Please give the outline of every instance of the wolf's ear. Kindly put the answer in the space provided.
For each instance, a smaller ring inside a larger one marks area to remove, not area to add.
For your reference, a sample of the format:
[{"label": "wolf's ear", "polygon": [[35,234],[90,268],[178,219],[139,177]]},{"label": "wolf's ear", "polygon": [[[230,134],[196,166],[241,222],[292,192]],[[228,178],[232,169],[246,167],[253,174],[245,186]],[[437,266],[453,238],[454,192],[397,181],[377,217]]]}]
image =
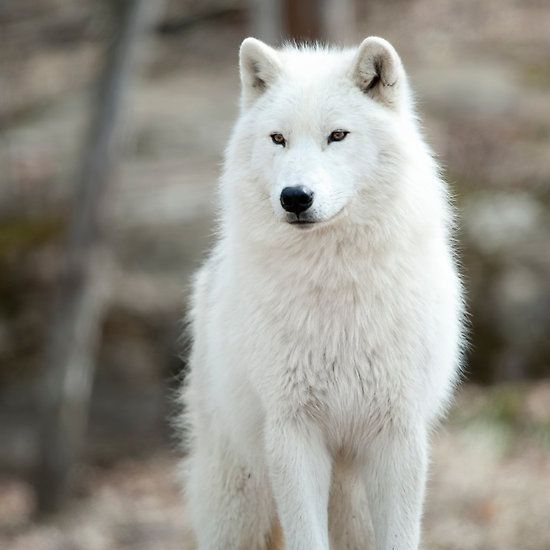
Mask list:
[{"label": "wolf's ear", "polygon": [[382,38],[376,37],[368,37],[360,45],[354,59],[353,66],[353,79],[358,87],[373,99],[389,107],[398,108],[403,97],[406,86],[406,76],[400,58],[391,44]]},{"label": "wolf's ear", "polygon": [[242,88],[242,102],[244,106],[248,106],[264,92],[275,80],[281,71],[281,67],[277,52],[272,48],[261,41],[254,38],[249,37],[242,42],[239,55],[240,61],[240,72]]}]

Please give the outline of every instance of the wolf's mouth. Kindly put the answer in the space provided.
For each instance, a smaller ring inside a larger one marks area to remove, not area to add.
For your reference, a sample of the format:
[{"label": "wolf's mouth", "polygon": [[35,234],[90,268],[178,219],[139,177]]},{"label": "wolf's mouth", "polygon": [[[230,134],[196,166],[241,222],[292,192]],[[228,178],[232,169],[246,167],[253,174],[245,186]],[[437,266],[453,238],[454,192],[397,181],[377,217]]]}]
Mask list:
[{"label": "wolf's mouth", "polygon": [[288,220],[288,224],[293,226],[296,230],[300,232],[305,231],[312,231],[316,227],[323,224],[321,220],[314,220],[301,219],[297,220]]},{"label": "wolf's mouth", "polygon": [[287,213],[286,222],[292,225],[301,226],[311,225],[316,223],[320,220],[315,219],[306,213],[297,214],[291,213]]},{"label": "wolf's mouth", "polygon": [[301,216],[297,216],[294,214],[286,216],[286,223],[294,226],[304,230],[307,229],[312,229],[314,226],[319,227],[323,227],[342,218],[345,214],[346,210],[344,206],[328,219],[323,219],[308,217],[306,213]]}]

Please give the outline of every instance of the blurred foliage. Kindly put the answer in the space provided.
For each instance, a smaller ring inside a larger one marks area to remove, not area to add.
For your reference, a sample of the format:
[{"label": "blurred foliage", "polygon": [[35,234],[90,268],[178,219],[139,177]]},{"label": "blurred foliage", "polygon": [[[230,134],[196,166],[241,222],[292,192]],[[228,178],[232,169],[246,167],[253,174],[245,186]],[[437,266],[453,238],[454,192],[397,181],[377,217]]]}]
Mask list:
[{"label": "blurred foliage", "polygon": [[453,424],[465,432],[472,432],[487,431],[493,438],[495,433],[499,433],[503,444],[502,451],[513,452],[522,452],[520,441],[528,440],[535,441],[543,447],[550,449],[550,386],[548,382],[534,386],[527,382],[517,383],[501,384],[483,389],[473,386],[468,388],[459,398],[453,412],[452,420]]},{"label": "blurred foliage", "polygon": [[30,220],[20,219],[13,220],[0,220],[0,260],[6,261],[14,255],[20,254],[35,247],[39,247],[59,236],[62,229],[62,224],[59,220],[49,219]]}]

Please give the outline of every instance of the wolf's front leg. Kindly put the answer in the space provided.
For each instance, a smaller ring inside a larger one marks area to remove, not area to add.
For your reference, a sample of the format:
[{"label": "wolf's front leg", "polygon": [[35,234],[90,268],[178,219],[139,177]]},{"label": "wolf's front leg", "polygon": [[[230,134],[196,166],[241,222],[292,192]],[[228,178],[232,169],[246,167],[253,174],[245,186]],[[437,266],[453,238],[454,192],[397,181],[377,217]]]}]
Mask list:
[{"label": "wolf's front leg", "polygon": [[197,550],[266,550],[271,547],[270,537],[275,517],[275,511],[267,477],[262,468],[256,469],[243,463],[230,447],[223,442],[221,437],[216,441],[208,441],[208,435],[203,433],[198,438],[192,453],[187,460],[188,477],[186,489],[188,510],[197,544]]},{"label": "wolf's front leg", "polygon": [[384,432],[379,435],[369,452],[366,476],[367,490],[376,543],[375,550],[417,550],[419,545],[422,510],[426,477],[427,449],[427,438],[424,430],[396,432]]},{"label": "wolf's front leg", "polygon": [[277,419],[268,423],[266,431],[266,452],[271,482],[284,535],[287,550],[329,550],[328,533],[328,504],[331,470],[331,464],[328,452],[317,429],[298,420],[282,421]]}]

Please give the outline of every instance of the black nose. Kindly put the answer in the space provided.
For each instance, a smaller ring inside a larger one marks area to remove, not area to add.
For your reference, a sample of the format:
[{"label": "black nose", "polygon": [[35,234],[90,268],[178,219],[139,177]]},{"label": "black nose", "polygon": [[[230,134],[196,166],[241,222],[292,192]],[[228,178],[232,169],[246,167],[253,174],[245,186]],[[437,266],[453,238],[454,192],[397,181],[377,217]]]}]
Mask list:
[{"label": "black nose", "polygon": [[294,186],[292,187],[285,187],[282,191],[280,197],[280,201],[283,208],[287,211],[297,214],[297,215],[307,210],[313,204],[314,192],[305,186]]}]

